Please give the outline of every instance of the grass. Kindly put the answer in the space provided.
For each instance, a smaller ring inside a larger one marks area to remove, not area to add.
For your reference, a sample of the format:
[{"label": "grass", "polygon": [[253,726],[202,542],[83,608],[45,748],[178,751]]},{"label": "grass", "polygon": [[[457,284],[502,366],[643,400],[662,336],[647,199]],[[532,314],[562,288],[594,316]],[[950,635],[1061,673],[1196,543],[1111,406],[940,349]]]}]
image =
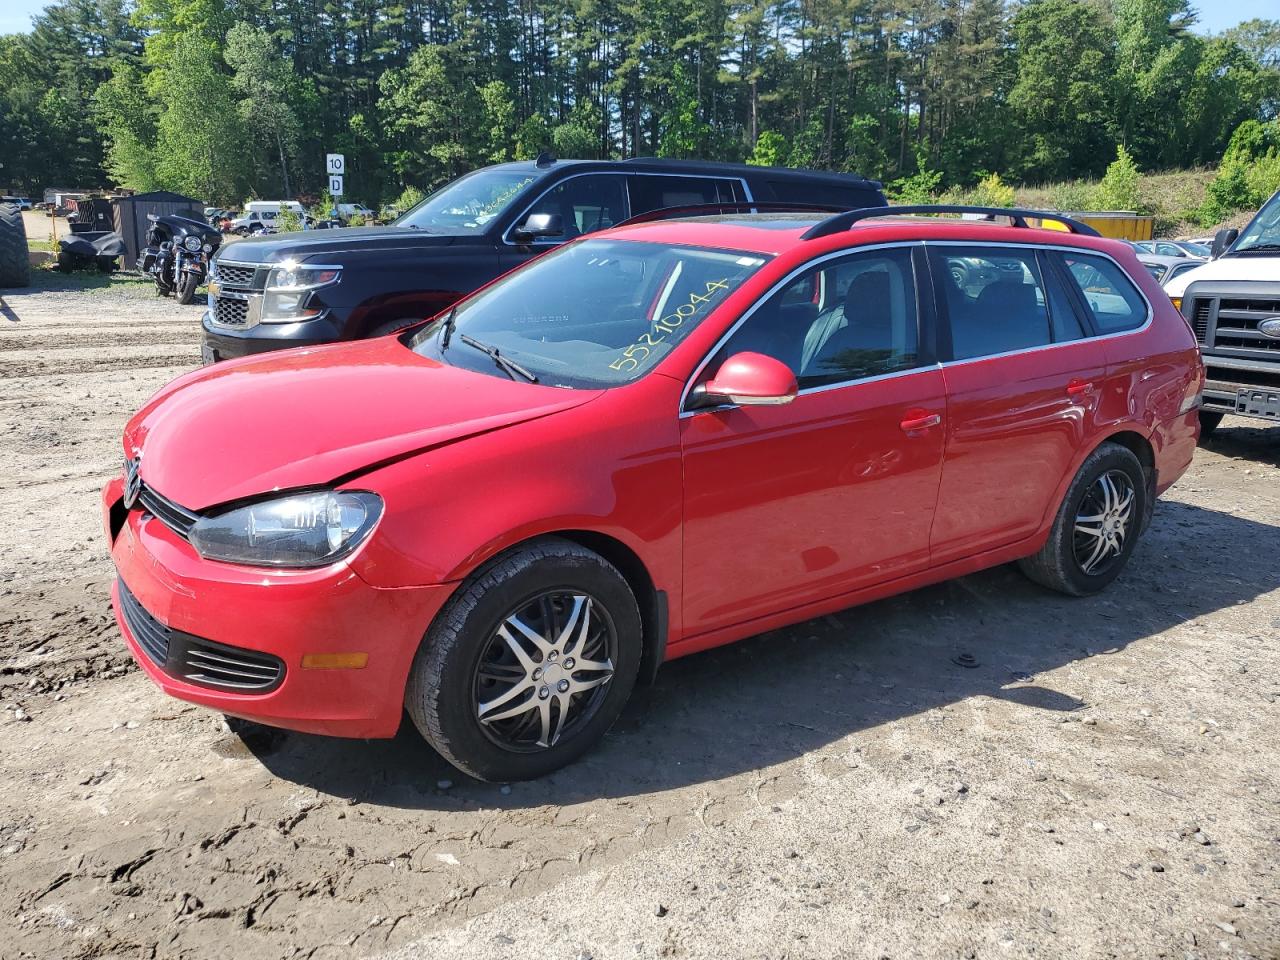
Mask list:
[{"label": "grass", "polygon": [[[1159,172],[1142,175],[1138,190],[1144,211],[1154,215],[1156,235],[1162,237],[1212,234],[1214,228],[1201,227],[1196,216],[1197,209],[1205,202],[1206,190],[1216,173],[1213,167]],[[1097,180],[1077,180],[1024,186],[1016,188],[1016,204],[1030,208],[1077,208],[1098,186]]]},{"label": "grass", "polygon": [[153,298],[156,294],[153,281],[136,273],[117,272],[106,274],[93,269],[65,273],[48,266],[32,269],[31,276],[31,286],[52,292],[71,291],[132,299]]}]

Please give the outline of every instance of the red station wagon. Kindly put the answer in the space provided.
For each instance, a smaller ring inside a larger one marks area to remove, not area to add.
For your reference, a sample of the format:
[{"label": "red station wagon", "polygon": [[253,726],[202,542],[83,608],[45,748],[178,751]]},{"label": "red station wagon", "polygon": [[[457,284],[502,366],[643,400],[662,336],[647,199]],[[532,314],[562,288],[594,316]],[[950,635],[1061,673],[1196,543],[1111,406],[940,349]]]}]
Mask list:
[{"label": "red station wagon", "polygon": [[801,212],[663,219],[661,213],[575,241],[490,284],[435,320],[377,340],[286,351],[197,371],[170,383],[131,420],[124,434],[125,476],[107,484],[102,506],[118,576],[113,598],[122,633],[142,669],[169,694],[238,717],[304,731],[348,737],[393,737],[406,707],[421,734],[448,760],[474,777],[504,781],[538,776],[571,761],[603,736],[639,680],[651,680],[661,662],[877,598],[1014,560],[1035,581],[1075,596],[1097,592],[1122,572],[1158,496],[1188,468],[1196,443],[1203,372],[1190,329],[1129,248],[1067,221],[1070,233],[1032,229],[1016,210],[1007,224],[906,215],[943,208],[879,208],[829,216]]}]

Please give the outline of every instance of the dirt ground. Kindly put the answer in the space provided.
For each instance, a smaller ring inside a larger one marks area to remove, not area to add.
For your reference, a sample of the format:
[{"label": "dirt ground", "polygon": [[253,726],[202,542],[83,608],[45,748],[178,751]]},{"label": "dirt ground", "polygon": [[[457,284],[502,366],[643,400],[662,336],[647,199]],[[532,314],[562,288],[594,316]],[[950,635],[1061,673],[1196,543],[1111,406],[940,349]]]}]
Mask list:
[{"label": "dirt ground", "polygon": [[0,755],[0,957],[403,957],[638,958],[831,957],[1280,957],[1280,430],[1232,418],[1162,503],[1126,574],[1103,596],[1077,601],[1047,593],[1004,567],[669,664],[654,687],[641,691],[599,751],[557,776],[511,787],[468,782],[405,730],[392,742],[346,742],[256,729],[237,737],[215,715],[164,697],[130,663],[107,608],[110,565],[99,522],[97,490],[120,466],[119,434],[126,419],[158,386],[198,362],[198,310],[159,300],[144,283],[40,281],[0,298]]}]

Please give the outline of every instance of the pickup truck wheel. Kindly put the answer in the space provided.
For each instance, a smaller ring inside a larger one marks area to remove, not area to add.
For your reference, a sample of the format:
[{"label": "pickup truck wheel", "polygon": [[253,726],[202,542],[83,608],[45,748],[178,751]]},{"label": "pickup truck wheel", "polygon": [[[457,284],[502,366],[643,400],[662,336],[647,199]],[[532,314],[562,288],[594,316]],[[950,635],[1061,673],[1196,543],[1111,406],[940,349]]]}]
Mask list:
[{"label": "pickup truck wheel", "polygon": [[414,660],[406,692],[406,707],[421,734],[444,758],[464,772],[481,780],[508,781],[538,778],[573,761],[599,741],[621,712],[634,686],[641,658],[642,630],[637,601],[623,576],[601,556],[567,540],[548,538],[528,544],[484,566],[460,586],[430,627]]},{"label": "pickup truck wheel", "polygon": [[1141,463],[1128,448],[1106,441],[1087,457],[1071,484],[1057,514],[1047,542],[1037,554],[1019,561],[1022,572],[1037,583],[1071,596],[1084,596],[1100,591],[1113,581],[1124,568],[1136,544],[1147,508],[1148,486]]},{"label": "pickup truck wheel", "polygon": [[1201,410],[1199,414],[1200,430],[1200,436],[1202,440],[1213,434],[1221,423],[1225,414]]},{"label": "pickup truck wheel", "polygon": [[0,287],[24,287],[30,284],[30,274],[27,240],[21,210],[17,205],[7,204],[0,204]]}]

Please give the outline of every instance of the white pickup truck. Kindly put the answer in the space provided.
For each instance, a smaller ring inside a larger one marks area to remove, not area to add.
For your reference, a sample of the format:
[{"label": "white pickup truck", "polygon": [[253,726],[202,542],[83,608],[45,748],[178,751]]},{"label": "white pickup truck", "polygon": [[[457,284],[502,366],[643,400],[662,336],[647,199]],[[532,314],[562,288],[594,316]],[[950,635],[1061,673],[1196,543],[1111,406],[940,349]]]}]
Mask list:
[{"label": "white pickup truck", "polygon": [[1280,191],[1270,198],[1243,230],[1222,230],[1215,236],[1212,260],[1169,281],[1165,289],[1194,330],[1206,368],[1207,377],[1200,417],[1204,435],[1214,430],[1226,413],[1280,422]]}]

